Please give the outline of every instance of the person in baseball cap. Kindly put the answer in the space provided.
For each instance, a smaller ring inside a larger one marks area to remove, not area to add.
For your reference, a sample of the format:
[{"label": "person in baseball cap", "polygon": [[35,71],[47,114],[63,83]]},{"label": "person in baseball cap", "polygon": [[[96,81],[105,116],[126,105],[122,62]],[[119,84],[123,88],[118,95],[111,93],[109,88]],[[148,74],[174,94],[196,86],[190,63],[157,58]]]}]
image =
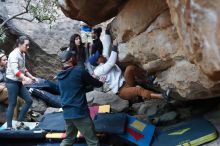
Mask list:
[{"label": "person in baseball cap", "polygon": [[74,51],[69,50],[65,50],[61,53],[60,58],[61,62],[64,63],[68,61],[69,61],[69,59],[76,56],[76,52]]},{"label": "person in baseball cap", "polygon": [[60,146],[62,146],[73,145],[75,137],[75,136],[79,130],[86,138],[86,141],[88,145],[100,145],[99,140],[96,135],[93,122],[90,117],[89,110],[86,98],[86,88],[89,86],[96,87],[100,87],[104,84],[91,76],[82,66],[76,65],[77,60],[75,51],[64,50],[66,51],[63,51],[60,57],[61,61],[64,65],[63,69],[57,73],[57,77],[60,93],[61,103],[63,111],[63,116],[65,121],[66,129],[66,138],[61,142]]}]

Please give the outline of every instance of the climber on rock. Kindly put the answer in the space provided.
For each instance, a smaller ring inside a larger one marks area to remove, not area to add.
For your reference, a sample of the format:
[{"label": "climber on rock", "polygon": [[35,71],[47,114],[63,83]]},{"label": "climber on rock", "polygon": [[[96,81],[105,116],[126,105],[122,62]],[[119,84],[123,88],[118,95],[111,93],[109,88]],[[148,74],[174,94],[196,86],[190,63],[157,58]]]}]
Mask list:
[{"label": "climber on rock", "polygon": [[140,78],[143,77],[143,71],[139,68],[135,66],[127,66],[123,76],[121,69],[116,64],[116,62],[118,53],[117,42],[118,41],[114,41],[112,51],[110,56],[108,60],[102,55],[98,51],[88,59],[91,65],[96,66],[93,73],[94,77],[99,78],[99,80],[108,85],[112,92],[120,96],[122,99],[129,100],[137,96],[141,96],[145,99],[163,99],[167,101],[169,100],[170,90],[170,89],[166,90],[164,93],[160,94],[145,89],[141,87],[137,87],[135,84],[136,82],[136,78]]}]

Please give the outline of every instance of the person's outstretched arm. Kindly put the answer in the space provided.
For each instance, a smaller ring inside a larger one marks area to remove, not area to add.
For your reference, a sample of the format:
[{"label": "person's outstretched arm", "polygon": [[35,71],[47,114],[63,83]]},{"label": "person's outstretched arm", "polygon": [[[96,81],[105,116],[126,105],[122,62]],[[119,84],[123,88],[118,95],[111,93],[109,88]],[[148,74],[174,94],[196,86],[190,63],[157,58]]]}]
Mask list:
[{"label": "person's outstretched arm", "polygon": [[102,65],[98,67],[94,70],[94,74],[97,76],[103,75],[108,73],[116,63],[117,59],[118,52],[117,50],[117,46],[113,46],[111,54],[109,58],[106,63],[105,63]]}]

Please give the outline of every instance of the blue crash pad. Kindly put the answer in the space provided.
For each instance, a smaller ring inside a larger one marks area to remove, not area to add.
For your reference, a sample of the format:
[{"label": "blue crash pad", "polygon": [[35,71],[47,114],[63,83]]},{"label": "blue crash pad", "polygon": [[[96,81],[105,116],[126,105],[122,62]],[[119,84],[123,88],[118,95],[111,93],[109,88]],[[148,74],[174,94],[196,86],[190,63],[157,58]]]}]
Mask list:
[{"label": "blue crash pad", "polygon": [[149,123],[146,123],[136,118],[137,117],[127,115],[127,125],[125,134],[120,135],[120,137],[140,146],[149,146],[151,142],[152,138],[154,134],[155,128],[155,126]]}]

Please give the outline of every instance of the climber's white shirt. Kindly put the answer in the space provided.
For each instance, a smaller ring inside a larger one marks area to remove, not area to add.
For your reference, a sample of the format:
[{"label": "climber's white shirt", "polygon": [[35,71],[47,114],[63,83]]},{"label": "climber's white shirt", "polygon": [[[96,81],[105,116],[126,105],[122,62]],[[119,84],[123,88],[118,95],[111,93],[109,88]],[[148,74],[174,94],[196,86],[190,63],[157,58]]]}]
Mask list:
[{"label": "climber's white shirt", "polygon": [[94,75],[100,78],[99,79],[99,80],[106,83],[112,91],[113,93],[117,93],[119,88],[123,85],[123,83],[125,80],[122,73],[121,69],[116,65],[117,56],[117,52],[113,51],[112,51],[110,56],[107,62],[103,64],[98,65],[95,69],[94,71]]}]

